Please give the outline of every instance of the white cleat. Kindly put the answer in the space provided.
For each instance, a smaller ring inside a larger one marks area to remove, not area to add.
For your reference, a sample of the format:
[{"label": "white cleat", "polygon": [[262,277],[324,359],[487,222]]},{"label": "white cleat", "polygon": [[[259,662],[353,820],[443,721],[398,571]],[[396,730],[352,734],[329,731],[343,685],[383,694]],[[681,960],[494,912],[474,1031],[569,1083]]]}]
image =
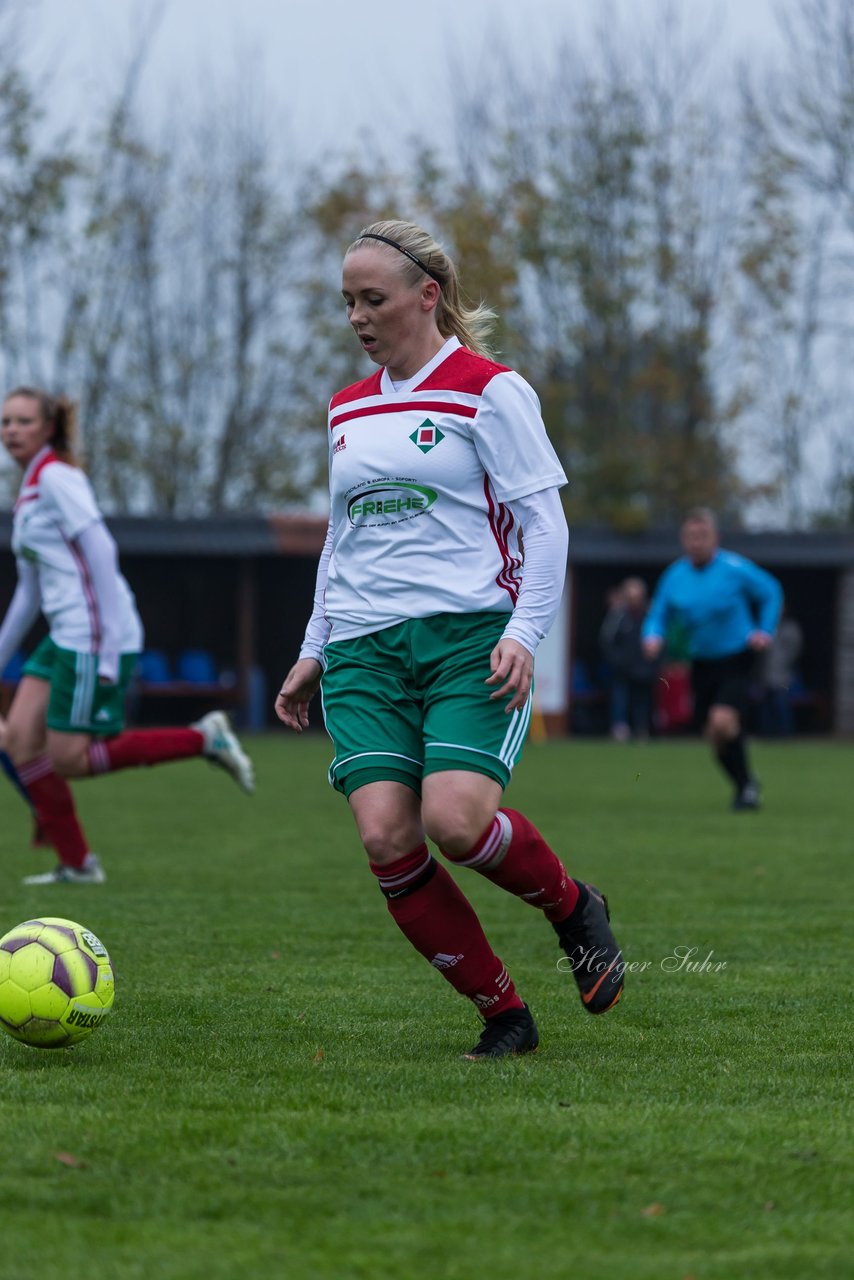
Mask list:
[{"label": "white cleat", "polygon": [[230,725],[227,715],[222,711],[212,711],[190,726],[203,735],[204,741],[203,755],[212,763],[224,769],[247,794],[252,794],[255,789],[254,768],[252,762],[241,746]]},{"label": "white cleat", "polygon": [[27,886],[63,884],[101,884],[106,882],[106,874],[97,855],[89,853],[83,867],[78,869],[64,864],[60,864],[48,872],[24,877],[22,883]]}]

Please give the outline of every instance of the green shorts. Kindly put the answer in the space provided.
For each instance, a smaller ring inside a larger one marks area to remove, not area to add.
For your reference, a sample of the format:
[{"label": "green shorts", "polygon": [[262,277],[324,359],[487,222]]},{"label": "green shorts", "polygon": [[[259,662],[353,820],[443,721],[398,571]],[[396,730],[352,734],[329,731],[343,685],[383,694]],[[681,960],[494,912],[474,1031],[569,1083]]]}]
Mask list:
[{"label": "green shorts", "polygon": [[487,775],[505,788],[521,752],[531,718],[532,697],[520,711],[505,713],[507,698],[489,700],[494,687],[484,684],[490,673],[489,656],[507,624],[508,613],[481,612],[469,614],[440,614],[407,621],[366,636],[327,645],[321,693],[325,723],[336,752],[328,775],[332,786],[347,796],[364,784],[382,780],[400,781],[420,794],[422,777],[435,772],[460,769]]},{"label": "green shorts", "polygon": [[119,679],[115,685],[101,685],[97,677],[98,656],[60,648],[48,637],[41,642],[23,667],[23,675],[47,681],[50,685],[47,722],[49,728],[60,732],[89,734],[99,736],[112,736],[122,731],[125,723],[125,697],[138,658],[136,654],[121,654]]}]

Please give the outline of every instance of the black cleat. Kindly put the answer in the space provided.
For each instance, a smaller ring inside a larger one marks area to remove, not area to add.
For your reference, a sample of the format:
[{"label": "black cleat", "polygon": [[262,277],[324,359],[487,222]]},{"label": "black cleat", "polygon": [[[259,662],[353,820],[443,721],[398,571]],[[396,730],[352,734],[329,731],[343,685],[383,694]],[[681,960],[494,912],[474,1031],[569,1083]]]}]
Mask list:
[{"label": "black cleat", "polygon": [[741,811],[758,810],[761,806],[761,795],[759,787],[756,782],[751,781],[738,791],[733,799],[732,806],[732,811]]},{"label": "black cleat", "polygon": [[570,916],[553,926],[558,936],[559,943],[568,958],[584,1006],[592,1014],[604,1013],[618,1002],[623,992],[624,972],[621,950],[609,925],[610,918],[607,900],[594,886],[575,881],[580,891],[579,901]]},{"label": "black cleat", "polygon": [[478,1043],[468,1052],[461,1055],[464,1059],[476,1061],[485,1058],[496,1058],[512,1054],[522,1054],[536,1051],[539,1044],[538,1029],[528,1006],[524,1005],[521,1009],[512,1008],[484,1020],[485,1025]]}]

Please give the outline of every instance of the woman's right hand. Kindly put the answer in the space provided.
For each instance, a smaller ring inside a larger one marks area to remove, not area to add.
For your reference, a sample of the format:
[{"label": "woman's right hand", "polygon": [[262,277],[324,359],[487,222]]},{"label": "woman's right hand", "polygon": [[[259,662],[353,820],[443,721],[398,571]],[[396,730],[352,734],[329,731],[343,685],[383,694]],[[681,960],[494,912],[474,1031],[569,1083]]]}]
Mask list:
[{"label": "woman's right hand", "polygon": [[285,679],[275,702],[276,715],[288,727],[299,733],[309,725],[308,705],[320,686],[323,666],[316,660],[309,657],[298,661],[291,669]]}]

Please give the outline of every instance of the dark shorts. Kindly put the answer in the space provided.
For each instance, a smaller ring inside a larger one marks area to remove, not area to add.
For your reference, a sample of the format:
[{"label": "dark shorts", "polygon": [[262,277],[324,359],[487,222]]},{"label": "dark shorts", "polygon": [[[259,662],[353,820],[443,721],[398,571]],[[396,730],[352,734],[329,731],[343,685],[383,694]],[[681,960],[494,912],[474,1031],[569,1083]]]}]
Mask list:
[{"label": "dark shorts", "polygon": [[717,659],[693,660],[691,670],[691,681],[694,700],[694,724],[699,728],[704,727],[710,708],[714,705],[722,705],[735,709],[743,720],[749,708],[751,685],[755,656],[752,651],[748,650]]}]

